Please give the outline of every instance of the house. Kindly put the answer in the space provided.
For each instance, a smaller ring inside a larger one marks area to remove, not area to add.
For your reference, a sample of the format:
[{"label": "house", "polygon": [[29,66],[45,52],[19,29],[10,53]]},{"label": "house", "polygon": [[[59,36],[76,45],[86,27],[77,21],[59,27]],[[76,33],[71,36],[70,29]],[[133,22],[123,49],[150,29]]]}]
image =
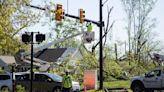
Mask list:
[{"label": "house", "polygon": [[[16,61],[17,66],[16,67],[16,71],[21,72],[22,71],[26,71],[30,69],[31,67],[31,60],[30,59],[26,59],[22,57],[22,53],[25,53],[25,50],[21,50],[23,49],[19,50],[14,56]],[[40,66],[40,64],[39,63],[35,63],[34,61],[33,66],[33,68],[39,68]]]},{"label": "house", "polygon": [[16,65],[16,61],[14,56],[0,56],[0,67],[4,67],[4,70],[7,71],[11,71],[11,67],[9,66]]},{"label": "house", "polygon": [[66,58],[67,57],[68,57],[72,60],[70,61],[74,61],[80,58],[81,56],[80,52],[79,52],[78,48],[49,48],[51,49],[46,49],[42,51],[37,52],[34,56],[36,58],[46,61],[50,63],[53,63],[54,65],[58,65],[62,63]]},{"label": "house", "polygon": [[[49,49],[45,49],[36,53],[34,53],[34,58],[33,58],[34,60],[33,65],[34,63],[34,68],[39,68],[41,67],[46,68],[44,70],[48,67],[50,67],[46,64],[44,63],[47,63],[53,65],[52,67],[58,67],[66,58],[67,57],[71,58],[71,61],[76,61],[79,57],[80,59],[80,55],[81,55],[79,51],[78,52],[78,48],[47,48]],[[31,66],[31,57],[29,56],[24,59],[20,59],[22,58],[21,56],[22,52],[25,52],[22,50],[18,52],[15,56],[18,67],[16,68],[20,71],[26,71],[30,69],[31,68],[30,64]]]}]

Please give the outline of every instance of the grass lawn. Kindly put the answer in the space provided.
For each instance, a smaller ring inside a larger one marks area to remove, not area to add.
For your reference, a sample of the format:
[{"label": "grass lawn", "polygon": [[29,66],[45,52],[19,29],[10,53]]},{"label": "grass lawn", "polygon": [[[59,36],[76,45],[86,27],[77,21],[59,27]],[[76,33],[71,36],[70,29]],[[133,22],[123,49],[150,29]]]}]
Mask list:
[{"label": "grass lawn", "polygon": [[[123,80],[119,80],[121,81],[114,81],[108,82],[104,82],[104,86],[103,84],[104,88],[127,88],[128,90],[128,92],[132,92],[130,89],[130,81],[129,80],[125,81]],[[86,92],[103,92],[105,91],[101,91],[90,90],[88,91]]]},{"label": "grass lawn", "polygon": [[119,81],[114,81],[108,82],[104,82],[104,88],[127,88],[128,90],[128,92],[132,92],[130,89],[130,81],[129,80],[125,81],[126,80],[123,80]]},{"label": "grass lawn", "polygon": [[130,88],[130,81],[129,80],[125,81],[126,80],[121,80],[119,81],[114,81],[108,82],[104,82],[104,88],[119,88],[117,87],[122,88],[122,87],[125,88]]}]

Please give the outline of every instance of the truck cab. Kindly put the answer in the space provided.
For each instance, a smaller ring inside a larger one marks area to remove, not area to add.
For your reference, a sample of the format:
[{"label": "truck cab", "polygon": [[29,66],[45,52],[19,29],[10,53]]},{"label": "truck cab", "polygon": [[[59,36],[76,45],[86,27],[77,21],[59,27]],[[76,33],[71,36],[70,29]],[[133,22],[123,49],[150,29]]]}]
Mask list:
[{"label": "truck cab", "polygon": [[131,88],[133,91],[134,92],[142,92],[144,90],[148,91],[147,90],[149,91],[147,92],[152,92],[154,90],[159,90],[164,89],[164,72],[163,68],[157,68],[159,69],[155,69],[147,73],[146,72],[144,76],[137,76],[132,78],[131,81]]}]

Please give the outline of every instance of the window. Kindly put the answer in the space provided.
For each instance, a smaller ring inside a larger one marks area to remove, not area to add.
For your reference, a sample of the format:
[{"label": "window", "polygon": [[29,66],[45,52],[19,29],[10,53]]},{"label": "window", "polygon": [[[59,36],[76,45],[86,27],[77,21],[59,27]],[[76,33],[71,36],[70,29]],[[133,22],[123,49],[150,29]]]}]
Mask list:
[{"label": "window", "polygon": [[161,71],[159,70],[154,70],[154,75],[159,76],[161,75]]},{"label": "window", "polygon": [[6,80],[10,79],[10,76],[8,75],[0,75],[0,80]]},{"label": "window", "polygon": [[161,70],[154,70],[148,73],[148,77],[159,76],[161,75]]},{"label": "window", "polygon": [[50,79],[47,75],[41,74],[35,74],[35,81],[40,81],[44,82],[51,81],[51,77]]},{"label": "window", "polygon": [[53,74],[49,74],[49,75],[54,81],[58,82],[62,82],[62,77],[58,75]]},{"label": "window", "polygon": [[16,75],[16,80],[19,81],[28,81],[29,79],[29,74],[25,74],[23,75]]}]

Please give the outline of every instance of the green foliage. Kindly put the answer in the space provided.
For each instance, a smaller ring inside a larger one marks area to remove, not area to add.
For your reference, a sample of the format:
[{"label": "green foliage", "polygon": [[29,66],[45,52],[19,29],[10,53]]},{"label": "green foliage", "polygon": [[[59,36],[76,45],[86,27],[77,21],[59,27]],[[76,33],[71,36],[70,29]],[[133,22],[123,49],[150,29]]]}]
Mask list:
[{"label": "green foliage", "polygon": [[97,69],[98,68],[98,64],[99,64],[97,59],[94,54],[93,56],[91,53],[86,53],[88,54],[83,55],[83,59],[81,61],[80,59],[80,64],[82,69],[91,69],[89,70],[93,69]]},{"label": "green foliage", "polygon": [[[115,55],[114,52],[113,47],[108,46],[104,46],[104,50],[103,52],[105,57],[104,60],[104,79],[107,81],[115,79],[126,79],[126,77],[129,77],[143,74],[144,73],[149,70],[154,68],[155,66],[149,59],[147,55],[148,52],[152,50],[156,50],[151,48],[154,46],[151,46],[152,40],[148,40],[151,33],[147,31],[150,31],[154,26],[155,28],[154,22],[149,22],[149,20],[148,16],[150,13],[152,9],[155,4],[154,0],[146,1],[142,0],[141,4],[139,4],[139,1],[131,0],[133,1],[126,0],[122,0],[122,1],[125,6],[125,8],[127,15],[130,15],[128,21],[128,22],[132,23],[128,25],[129,29],[127,29],[131,34],[134,33],[134,34],[129,36],[129,40],[131,40],[129,43],[130,49],[132,49],[130,53],[125,53],[125,54],[129,60],[121,62],[116,62],[114,55]],[[85,52],[87,53],[82,54],[82,59],[78,61],[74,64],[69,61],[71,61],[69,57],[65,58],[64,62],[62,63],[60,67],[54,70],[50,70],[61,75],[63,74],[64,69],[76,70],[75,71],[75,73],[71,75],[77,80],[82,79],[83,79],[83,74],[85,70],[90,70],[99,69],[99,61],[97,58],[97,52],[91,53],[90,52],[86,50],[87,48],[83,52],[87,51]],[[60,39],[61,38],[65,38],[71,35],[75,34],[81,30],[83,26],[79,25],[80,24],[76,21],[72,20],[68,18],[65,18],[64,21],[60,22],[55,22],[56,26],[54,30],[56,33],[56,40]],[[54,47],[78,47],[79,45],[80,40],[74,39],[76,38],[72,38],[59,43],[54,45]],[[139,18],[138,16],[142,16],[144,20],[143,21],[141,17],[139,20]],[[141,8],[141,14],[139,15],[139,11],[140,13],[139,8]],[[134,27],[131,26],[135,23]],[[133,11],[130,9],[134,9]],[[138,51],[136,50],[141,49]],[[135,21],[132,20],[135,19]],[[143,45],[143,46],[140,45],[144,44]],[[118,54],[120,54],[119,51]],[[145,6],[146,8],[143,7]],[[138,38],[137,40],[135,39]]]},{"label": "green foliage", "polygon": [[25,87],[24,87],[21,85],[16,85],[16,92],[26,92]]},{"label": "green foliage", "polygon": [[129,79],[130,77],[142,75],[148,71],[152,70],[153,69],[157,67],[153,64],[153,63],[149,61],[150,62],[142,62],[134,61],[130,61],[131,62],[129,65],[129,61],[115,62],[117,61],[113,60],[110,60],[112,59],[107,58],[104,63],[104,80],[107,81],[121,79]]},{"label": "green foliage", "polygon": [[121,80],[119,81],[113,81],[105,82],[103,83],[105,88],[119,88],[117,87],[121,88],[120,87],[126,88],[130,88],[130,81],[128,80],[124,81],[126,80]]},{"label": "green foliage", "polygon": [[[81,27],[77,21],[72,20],[68,18],[65,18],[63,22],[56,22],[56,26],[54,30],[56,33],[56,40],[57,40],[61,38],[66,38],[67,37],[75,34],[78,33]],[[79,44],[79,40],[74,38],[69,38],[71,39],[68,39],[60,43],[55,44],[55,47],[77,47]]]},{"label": "green foliage", "polygon": [[[109,82],[103,82],[104,88],[127,88],[128,89],[128,92],[132,92],[132,90],[130,90],[130,81],[129,80],[124,81],[124,80],[119,80],[119,81],[109,81]],[[87,90],[87,92],[105,92],[104,90]],[[114,92],[117,92],[117,91],[114,91]],[[99,86],[99,85],[98,85]],[[99,88],[99,87],[98,88]]]},{"label": "green foliage", "polygon": [[108,81],[114,79],[114,78],[117,79],[121,77],[122,77],[123,72],[122,69],[119,64],[118,64],[114,61],[105,61],[104,64],[104,74],[105,76],[104,77],[106,81]]},{"label": "green foliage", "polygon": [[3,74],[4,72],[4,71],[0,66],[0,74]]},{"label": "green foliage", "polygon": [[156,67],[153,63],[149,61],[150,62],[143,62],[133,61],[129,61],[131,62],[130,66],[128,61],[123,61],[125,62],[121,62],[119,63],[122,68],[124,72],[126,72],[128,77],[138,76],[144,74],[144,73],[153,69]]},{"label": "green foliage", "polygon": [[27,48],[27,46],[26,46],[20,42],[19,32],[23,30],[25,28],[36,22],[36,19],[38,19],[38,16],[37,16],[30,11],[26,9],[24,5],[27,3],[29,3],[29,0],[3,0],[0,4],[0,40],[1,38],[0,45],[0,54],[11,55],[15,54],[19,49],[23,48]]},{"label": "green foliage", "polygon": [[6,87],[2,89],[1,92],[10,92],[8,88]]},{"label": "green foliage", "polygon": [[128,56],[129,59],[132,59],[129,57],[132,57],[136,59],[140,62],[141,61],[148,61],[149,55],[148,57],[148,53],[153,53],[155,51],[161,51],[158,49],[162,49],[158,46],[161,45],[158,43],[160,42],[153,38],[156,37],[152,31],[156,26],[156,20],[155,18],[151,18],[151,13],[153,10],[155,5],[158,0],[121,0],[123,7],[125,10],[127,18],[127,25],[126,29],[128,33],[128,38],[129,50],[128,54],[133,56]]}]

